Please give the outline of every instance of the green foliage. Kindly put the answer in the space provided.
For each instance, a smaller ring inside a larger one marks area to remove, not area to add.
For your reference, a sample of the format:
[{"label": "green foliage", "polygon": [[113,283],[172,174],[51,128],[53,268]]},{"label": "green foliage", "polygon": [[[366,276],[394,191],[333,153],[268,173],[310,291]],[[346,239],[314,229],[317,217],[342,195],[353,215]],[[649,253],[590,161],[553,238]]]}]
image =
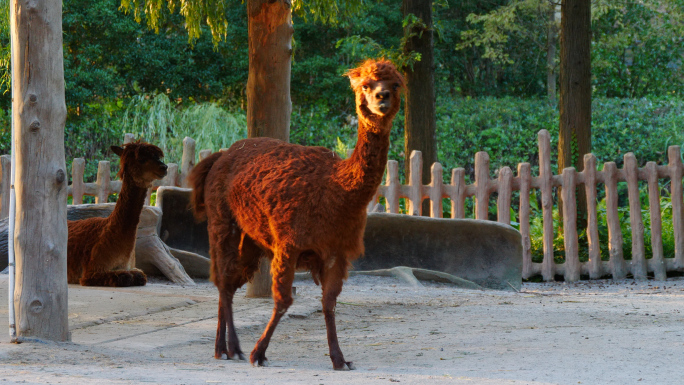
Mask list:
[{"label": "green foliage", "polygon": [[196,141],[196,150],[209,149],[215,152],[222,148],[227,148],[236,141],[246,137],[246,117],[243,112],[225,110],[214,103],[196,104],[184,107],[176,105],[165,94],[143,95],[132,98],[126,110],[122,123],[123,132],[132,133],[160,146],[165,151],[165,161],[179,163],[182,157],[182,142],[185,137],[190,137]]}]

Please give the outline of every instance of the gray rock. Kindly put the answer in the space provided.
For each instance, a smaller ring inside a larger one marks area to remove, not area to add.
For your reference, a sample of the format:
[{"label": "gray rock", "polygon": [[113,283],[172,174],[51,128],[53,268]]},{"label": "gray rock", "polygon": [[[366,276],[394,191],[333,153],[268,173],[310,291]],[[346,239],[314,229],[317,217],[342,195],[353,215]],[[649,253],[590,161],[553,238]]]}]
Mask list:
[{"label": "gray rock", "polygon": [[[520,233],[511,227],[493,221],[440,219],[381,213],[369,213],[365,236],[365,255],[353,263],[354,270],[382,270],[402,266],[413,268],[414,275],[420,279],[430,279],[437,274],[420,273],[419,269],[441,272],[473,282],[481,287],[504,290],[520,290],[522,279],[522,246]],[[172,248],[189,251],[209,258],[208,236],[205,222],[195,222],[190,204],[190,189],[163,187],[157,192],[157,203],[163,210],[160,233],[163,240]],[[206,268],[208,262],[195,258],[194,262],[181,260],[188,272]]]}]

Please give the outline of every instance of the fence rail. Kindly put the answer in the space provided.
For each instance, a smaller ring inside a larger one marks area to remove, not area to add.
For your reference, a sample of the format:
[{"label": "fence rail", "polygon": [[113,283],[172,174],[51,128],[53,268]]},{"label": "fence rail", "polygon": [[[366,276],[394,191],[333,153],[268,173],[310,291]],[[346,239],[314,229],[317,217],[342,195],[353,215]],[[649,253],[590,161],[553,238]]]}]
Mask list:
[{"label": "fence rail", "polygon": [[[666,271],[684,271],[684,220],[682,188],[683,167],[679,146],[669,146],[668,151],[669,165],[659,165],[650,161],[642,168],[638,168],[635,156],[631,153],[624,154],[624,167],[620,170],[614,162],[606,162],[601,171],[597,170],[597,162],[593,153],[584,156],[584,171],[579,172],[572,168],[565,168],[559,176],[552,173],[550,135],[545,129],[538,132],[539,162],[539,176],[532,176],[530,163],[519,163],[515,177],[510,167],[501,167],[494,179],[490,178],[489,155],[484,151],[475,154],[474,183],[466,185],[464,168],[452,169],[450,185],[443,182],[443,169],[440,163],[433,163],[431,170],[431,184],[422,185],[422,158],[419,151],[411,153],[408,185],[402,185],[399,180],[398,161],[388,160],[385,184],[381,185],[369,207],[369,212],[383,196],[388,213],[399,213],[401,199],[406,199],[406,212],[412,215],[422,215],[422,201],[427,198],[430,203],[430,216],[441,218],[443,214],[443,199],[451,199],[451,218],[465,218],[466,198],[474,198],[474,217],[487,221],[491,195],[497,193],[497,222],[510,224],[513,191],[519,191],[518,214],[523,245],[523,279],[541,274],[544,280],[551,281],[561,274],[567,282],[577,281],[582,274],[594,279],[610,274],[615,279],[625,278],[629,272],[635,279],[643,279],[651,271],[659,281],[666,278]],[[83,181],[85,162],[84,158],[75,158],[72,164],[72,183],[68,188],[68,195],[73,196],[73,204],[81,204],[85,195],[95,196],[95,203],[106,202],[110,194],[121,192],[121,180],[112,180],[109,161],[99,161],[96,182],[87,184]],[[672,215],[675,240],[675,258],[664,258],[663,251],[659,179],[669,179],[676,182],[671,184]],[[196,160],[195,142],[190,138],[184,138],[181,165],[169,163],[167,176],[154,184],[148,193],[147,205],[153,189],[162,186],[176,186],[187,187],[187,177]],[[530,193],[536,189],[540,191],[543,226],[543,259],[541,263],[532,262],[530,231]],[[619,182],[627,182],[632,240],[632,259],[628,264],[623,255],[623,241],[619,220],[617,187]],[[587,199],[587,218],[588,262],[579,261],[575,189],[583,184]],[[559,187],[561,191],[565,261],[559,264],[554,261],[553,189]],[[639,181],[646,181],[648,186],[652,258],[647,259],[644,242],[644,229],[639,198]],[[0,218],[8,216],[7,201],[9,187],[10,157],[4,154],[0,159]],[[605,186],[608,239],[599,240],[597,210],[597,187],[600,183]],[[609,261],[601,261],[599,242],[608,242]],[[199,151],[200,160],[211,154],[211,150]],[[132,142],[134,136],[126,133],[124,143]]]}]

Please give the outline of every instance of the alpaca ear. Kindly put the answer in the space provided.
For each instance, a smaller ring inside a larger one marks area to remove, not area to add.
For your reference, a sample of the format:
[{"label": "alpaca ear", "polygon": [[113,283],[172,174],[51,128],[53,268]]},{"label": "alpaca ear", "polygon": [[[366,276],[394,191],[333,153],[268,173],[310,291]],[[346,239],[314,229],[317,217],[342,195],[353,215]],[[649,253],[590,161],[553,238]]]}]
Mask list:
[{"label": "alpaca ear", "polygon": [[116,146],[110,146],[111,150],[118,156],[121,157],[122,154],[124,150],[122,147]]},{"label": "alpaca ear", "polygon": [[359,85],[360,87],[361,79],[361,72],[359,68],[354,68],[356,69],[351,69],[346,72],[345,75],[350,78],[351,87],[354,89],[358,88]]}]

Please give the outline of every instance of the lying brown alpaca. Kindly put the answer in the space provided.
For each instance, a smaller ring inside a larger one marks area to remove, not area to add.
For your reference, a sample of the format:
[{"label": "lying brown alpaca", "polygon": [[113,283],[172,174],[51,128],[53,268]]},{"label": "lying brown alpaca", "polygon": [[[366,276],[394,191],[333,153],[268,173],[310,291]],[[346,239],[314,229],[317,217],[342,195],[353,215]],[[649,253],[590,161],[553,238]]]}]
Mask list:
[{"label": "lying brown alpaca", "polygon": [[121,191],[113,212],[106,218],[91,218],[68,222],[68,248],[67,252],[68,282],[85,286],[112,286],[117,287],[146,285],[147,279],[141,270],[135,268],[135,257],[134,252],[136,233],[147,191],[154,180],[162,178],[166,175],[167,166],[159,159],[163,157],[162,149],[147,143],[136,142],[124,145],[124,147],[112,146],[111,150],[120,157],[120,170],[118,175],[122,182]]},{"label": "lying brown alpaca", "polygon": [[[322,304],[326,325],[330,356],[334,369],[354,369],[352,363],[345,360],[339,346],[335,323],[335,305],[351,262],[364,252],[363,237],[366,220],[366,208],[380,183],[386,165],[392,121],[400,106],[400,91],[405,83],[391,62],[368,60],[360,67],[347,72],[356,95],[356,107],[359,123],[357,144],[350,158],[343,161],[327,148],[299,146],[268,138],[254,138],[236,142],[228,151],[213,154],[198,164],[190,174],[195,212],[198,218],[207,217],[210,242],[211,276],[220,293],[215,356],[244,359],[233,323],[232,302],[235,291],[251,278],[263,253],[271,259],[272,289],[275,304],[271,320],[251,353],[250,362],[261,366],[267,363],[265,352],[278,322],[293,301],[291,291],[295,269],[302,268],[310,270],[316,283],[322,285]],[[228,331],[228,343],[226,347],[226,327]]]}]

